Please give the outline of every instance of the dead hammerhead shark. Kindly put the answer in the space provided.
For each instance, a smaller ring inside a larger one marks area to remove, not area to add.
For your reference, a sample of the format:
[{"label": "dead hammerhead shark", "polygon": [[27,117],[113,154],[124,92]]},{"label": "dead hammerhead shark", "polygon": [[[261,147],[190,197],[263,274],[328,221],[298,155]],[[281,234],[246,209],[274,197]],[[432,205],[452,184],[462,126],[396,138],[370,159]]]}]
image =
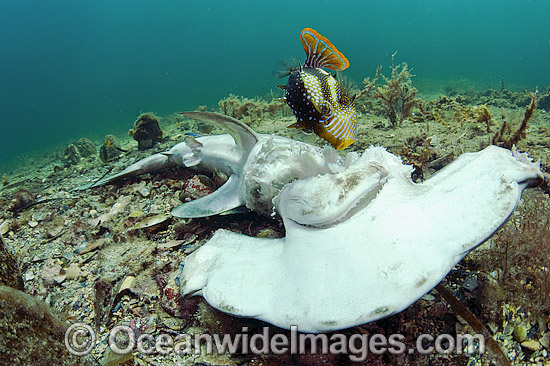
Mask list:
[{"label": "dead hammerhead shark", "polygon": [[227,181],[212,194],[181,205],[172,210],[171,215],[181,218],[195,218],[215,215],[230,211],[241,206],[269,215],[273,212],[272,200],[285,185],[295,180],[342,170],[345,160],[329,147],[322,148],[280,136],[259,134],[243,123],[233,118],[221,114],[206,112],[185,112],[179,114],[185,117],[212,124],[225,130],[229,134],[196,137],[186,136],[183,141],[165,152],[158,153],[134,163],[119,173],[101,179],[95,182],[75,188],[81,190],[99,186],[119,179],[132,177],[154,172],[173,166],[187,167],[201,172],[222,173],[228,177]]}]

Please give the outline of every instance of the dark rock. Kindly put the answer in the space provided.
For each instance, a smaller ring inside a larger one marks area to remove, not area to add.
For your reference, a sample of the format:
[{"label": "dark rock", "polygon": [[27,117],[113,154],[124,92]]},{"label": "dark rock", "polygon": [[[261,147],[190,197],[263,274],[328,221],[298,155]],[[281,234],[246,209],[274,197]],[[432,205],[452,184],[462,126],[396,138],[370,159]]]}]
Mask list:
[{"label": "dark rock", "polygon": [[95,155],[97,150],[95,145],[92,141],[87,138],[80,138],[75,144],[78,150],[78,151],[82,157],[89,157]]},{"label": "dark rock", "polygon": [[23,282],[16,259],[12,256],[5,246],[0,236],[0,285],[11,287],[19,290],[23,290],[24,288]]},{"label": "dark rock", "polygon": [[65,150],[64,153],[63,158],[63,162],[66,166],[75,165],[79,163],[81,158],[80,154],[77,148],[74,144],[69,144]]},{"label": "dark rock", "polygon": [[133,137],[138,143],[138,149],[143,150],[151,148],[156,143],[162,140],[163,133],[159,126],[159,122],[158,118],[153,114],[149,113],[145,113],[140,115],[134,124],[134,129],[129,130],[129,135]]},{"label": "dark rock", "polygon": [[57,365],[62,366],[89,365],[85,357],[79,357],[71,355],[64,344],[64,340],[66,328],[65,324],[55,317],[45,303],[39,299],[9,287],[0,286],[0,329],[1,335],[0,340],[0,365]]}]

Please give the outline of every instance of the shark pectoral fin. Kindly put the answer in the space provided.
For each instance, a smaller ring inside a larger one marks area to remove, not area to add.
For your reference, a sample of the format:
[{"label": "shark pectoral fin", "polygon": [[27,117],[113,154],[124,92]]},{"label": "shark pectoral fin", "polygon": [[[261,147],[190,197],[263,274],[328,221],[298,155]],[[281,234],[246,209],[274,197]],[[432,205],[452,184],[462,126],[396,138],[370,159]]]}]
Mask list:
[{"label": "shark pectoral fin", "polygon": [[97,181],[78,187],[72,189],[71,191],[79,190],[83,190],[103,185],[119,179],[131,177],[153,172],[163,169],[171,164],[168,157],[165,153],[159,153],[143,159],[131,165],[119,173],[110,176],[104,177]]},{"label": "shark pectoral fin", "polygon": [[182,218],[194,218],[205,217],[220,214],[230,210],[232,210],[244,204],[239,196],[239,178],[235,175],[231,175],[225,184],[224,184],[214,192],[208,195],[181,205],[172,210],[171,214],[175,217]]}]

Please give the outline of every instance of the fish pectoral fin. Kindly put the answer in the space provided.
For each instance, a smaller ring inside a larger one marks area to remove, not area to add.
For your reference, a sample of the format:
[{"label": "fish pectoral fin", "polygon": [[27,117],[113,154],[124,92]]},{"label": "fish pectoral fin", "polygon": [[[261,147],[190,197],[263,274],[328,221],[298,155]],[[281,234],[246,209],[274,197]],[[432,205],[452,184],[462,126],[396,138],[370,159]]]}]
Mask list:
[{"label": "fish pectoral fin", "polygon": [[233,174],[229,178],[226,183],[214,192],[208,195],[192,201],[183,204],[173,209],[171,213],[174,217],[183,218],[195,218],[206,217],[223,213],[244,205],[244,204],[239,196],[239,180],[237,176]]}]

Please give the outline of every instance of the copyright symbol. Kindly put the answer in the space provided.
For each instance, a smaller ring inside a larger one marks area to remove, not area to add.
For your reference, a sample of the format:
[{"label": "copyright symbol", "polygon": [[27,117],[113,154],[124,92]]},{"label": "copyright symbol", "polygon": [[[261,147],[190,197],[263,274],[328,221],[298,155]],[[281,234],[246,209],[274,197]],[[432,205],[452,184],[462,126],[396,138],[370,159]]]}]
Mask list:
[{"label": "copyright symbol", "polygon": [[90,353],[94,347],[96,343],[96,337],[95,333],[92,328],[88,325],[83,323],[75,323],[70,326],[65,333],[64,339],[67,350],[72,354],[78,356],[84,356]]}]

